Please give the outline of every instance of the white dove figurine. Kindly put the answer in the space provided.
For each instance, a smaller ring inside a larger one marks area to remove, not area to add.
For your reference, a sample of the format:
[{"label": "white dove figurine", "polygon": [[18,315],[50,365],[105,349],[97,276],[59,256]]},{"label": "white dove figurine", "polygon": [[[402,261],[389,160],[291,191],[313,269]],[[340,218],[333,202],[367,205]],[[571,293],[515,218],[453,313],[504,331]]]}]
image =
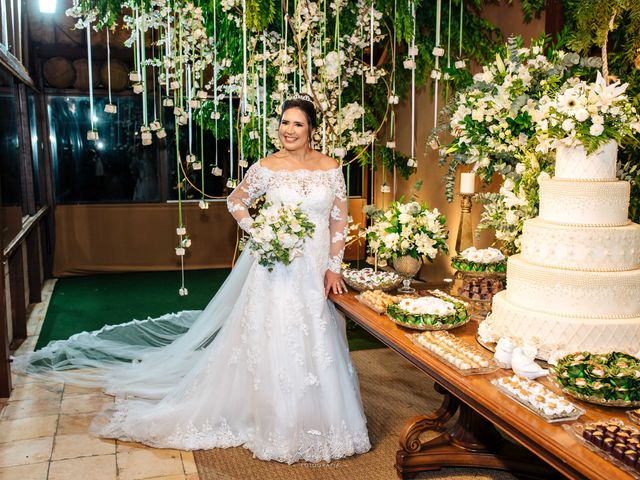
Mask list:
[{"label": "white dove figurine", "polygon": [[512,358],[514,346],[510,339],[505,337],[501,337],[497,342],[495,351],[494,358],[496,362],[501,368],[510,369],[512,362]]},{"label": "white dove figurine", "polygon": [[547,375],[549,371],[539,366],[534,360],[537,351],[535,347],[527,346],[522,347],[517,347],[513,349],[513,353],[511,361],[512,369],[517,375],[531,379],[533,379]]}]

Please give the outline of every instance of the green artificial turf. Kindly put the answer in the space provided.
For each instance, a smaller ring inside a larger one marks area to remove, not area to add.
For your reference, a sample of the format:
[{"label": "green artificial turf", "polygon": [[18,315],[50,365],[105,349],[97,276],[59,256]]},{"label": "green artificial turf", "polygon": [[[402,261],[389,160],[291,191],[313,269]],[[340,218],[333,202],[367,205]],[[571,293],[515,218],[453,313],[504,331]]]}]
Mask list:
[{"label": "green artificial turf", "polygon": [[[133,319],[142,319],[185,310],[198,310],[203,309],[227,277],[229,269],[190,270],[185,273],[185,282],[189,292],[188,296],[179,297],[180,272],[173,271],[167,272],[108,274],[79,277],[71,277],[59,279],[55,286],[36,348],[40,349],[53,340],[66,339],[76,333],[101,329],[104,325],[125,323]],[[350,323],[347,333],[351,350],[356,350],[382,347],[383,345],[357,325]]]}]

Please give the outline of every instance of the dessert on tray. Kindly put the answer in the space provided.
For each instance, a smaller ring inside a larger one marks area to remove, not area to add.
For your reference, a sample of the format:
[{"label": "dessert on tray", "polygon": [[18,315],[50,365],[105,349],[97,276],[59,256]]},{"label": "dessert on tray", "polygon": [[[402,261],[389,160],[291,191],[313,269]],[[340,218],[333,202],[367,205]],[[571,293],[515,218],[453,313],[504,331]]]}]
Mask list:
[{"label": "dessert on tray", "polygon": [[554,373],[556,380],[565,392],[582,400],[610,406],[640,406],[640,360],[632,356],[617,352],[606,354],[594,354],[583,352],[568,355],[558,360]]},{"label": "dessert on tray", "polygon": [[417,334],[410,334],[409,336],[413,342],[432,353],[464,375],[487,373],[496,369],[496,367],[490,356],[484,350],[471,345],[451,334],[444,331],[436,332],[425,332]]},{"label": "dessert on tray", "polygon": [[636,409],[627,411],[627,414],[630,419],[631,420],[636,424],[640,425],[640,408]]},{"label": "dessert on tray", "polygon": [[357,300],[380,314],[385,313],[388,305],[399,302],[403,297],[388,294],[381,290],[367,290],[369,291],[364,291],[355,297]]},{"label": "dessert on tray", "polygon": [[640,478],[640,431],[636,428],[616,419],[612,419],[603,422],[577,423],[564,428],[583,442],[583,444],[600,455],[607,460],[630,474],[635,478]]},{"label": "dessert on tray", "polygon": [[403,326],[420,330],[444,330],[461,326],[469,321],[469,316],[466,309],[467,304],[438,290],[429,291],[431,296],[402,298],[398,303],[388,304],[387,309],[387,315],[396,323]]},{"label": "dessert on tray", "polygon": [[520,403],[549,422],[566,421],[575,420],[581,415],[586,412],[567,400],[563,397],[556,394],[540,383],[517,375],[514,375],[510,377],[506,376],[493,380],[492,383],[497,386],[499,390]]}]

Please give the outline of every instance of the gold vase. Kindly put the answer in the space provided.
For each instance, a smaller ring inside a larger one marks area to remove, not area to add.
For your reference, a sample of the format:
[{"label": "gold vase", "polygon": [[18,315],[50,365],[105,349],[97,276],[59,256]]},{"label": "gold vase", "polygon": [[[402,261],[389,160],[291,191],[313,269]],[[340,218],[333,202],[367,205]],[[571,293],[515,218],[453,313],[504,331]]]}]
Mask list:
[{"label": "gold vase", "polygon": [[396,272],[403,277],[403,286],[397,290],[402,293],[414,293],[415,289],[410,286],[412,278],[419,272],[422,262],[408,255],[404,255],[396,258],[393,261],[393,266]]}]

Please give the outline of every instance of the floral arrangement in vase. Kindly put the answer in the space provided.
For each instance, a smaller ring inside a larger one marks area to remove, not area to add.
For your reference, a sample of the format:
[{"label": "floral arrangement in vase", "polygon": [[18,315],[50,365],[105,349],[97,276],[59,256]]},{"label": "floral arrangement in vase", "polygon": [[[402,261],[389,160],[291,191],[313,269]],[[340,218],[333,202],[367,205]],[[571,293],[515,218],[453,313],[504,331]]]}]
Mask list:
[{"label": "floral arrangement in vase", "polygon": [[439,251],[448,252],[446,241],[449,236],[445,226],[446,218],[436,209],[430,210],[426,203],[419,203],[415,201],[404,204],[402,197],[399,201],[393,202],[385,212],[375,209],[367,213],[375,219],[373,225],[367,228],[365,233],[368,243],[368,247],[375,257],[374,262],[379,266],[386,266],[388,260],[392,260],[394,269],[403,277],[403,285],[398,291],[402,293],[412,293],[416,291],[410,285],[411,279],[417,274],[424,259],[433,261]]},{"label": "floral arrangement in vase", "polygon": [[415,201],[404,203],[402,198],[400,201],[392,202],[386,211],[376,210],[368,214],[374,219],[374,223],[365,231],[369,250],[377,256],[378,266],[385,266],[387,261],[406,256],[419,260],[426,258],[431,261],[436,258],[438,252],[448,252],[447,242],[448,234],[445,216],[439,212],[437,208],[431,210],[426,203],[419,203]]}]

